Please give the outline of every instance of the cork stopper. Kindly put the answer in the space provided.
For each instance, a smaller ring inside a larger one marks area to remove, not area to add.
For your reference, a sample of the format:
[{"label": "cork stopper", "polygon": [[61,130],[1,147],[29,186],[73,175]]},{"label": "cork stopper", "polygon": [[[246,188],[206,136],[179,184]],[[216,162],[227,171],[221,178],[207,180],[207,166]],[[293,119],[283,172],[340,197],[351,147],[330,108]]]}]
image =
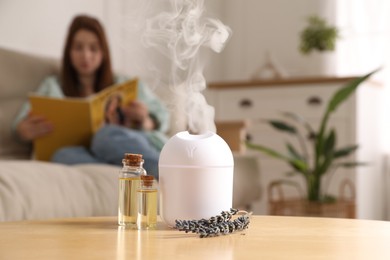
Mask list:
[{"label": "cork stopper", "polygon": [[143,184],[142,185],[146,187],[152,187],[154,178],[152,175],[141,175],[140,177]]},{"label": "cork stopper", "polygon": [[138,154],[126,153],[125,152],[123,162],[125,165],[132,166],[140,166],[142,162],[143,164],[142,154]]}]

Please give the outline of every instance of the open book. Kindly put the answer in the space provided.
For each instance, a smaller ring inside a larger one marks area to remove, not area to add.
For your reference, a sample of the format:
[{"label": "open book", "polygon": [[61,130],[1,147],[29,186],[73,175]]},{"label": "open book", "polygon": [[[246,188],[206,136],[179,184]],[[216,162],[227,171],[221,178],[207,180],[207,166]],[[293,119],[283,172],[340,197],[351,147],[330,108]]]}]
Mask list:
[{"label": "open book", "polygon": [[54,152],[61,147],[77,145],[89,146],[92,136],[99,128],[105,124],[105,112],[108,106],[112,106],[114,101],[118,104],[126,104],[137,98],[137,90],[138,80],[134,79],[120,84],[116,84],[86,98],[56,98],[31,94],[29,98],[32,108],[32,113],[42,115],[54,125],[54,131],[48,135],[34,140],[34,150],[36,159],[46,161],[50,160]]}]

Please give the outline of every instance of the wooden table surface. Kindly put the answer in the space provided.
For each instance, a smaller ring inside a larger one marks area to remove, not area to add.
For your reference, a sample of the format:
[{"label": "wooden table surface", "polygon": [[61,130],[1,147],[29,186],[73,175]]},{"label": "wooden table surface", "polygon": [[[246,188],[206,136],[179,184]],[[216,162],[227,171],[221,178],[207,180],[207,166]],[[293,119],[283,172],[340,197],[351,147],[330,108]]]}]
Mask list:
[{"label": "wooden table surface", "polygon": [[168,228],[160,222],[157,230],[144,231],[130,230],[124,230],[116,226],[116,217],[81,218],[26,222],[5,222],[0,224],[0,259],[160,259],[211,259],[314,259],[376,259],[390,259],[390,222],[346,219],[308,218],[296,217],[258,216],[252,216],[249,228],[243,232],[211,238],[200,238],[194,234],[189,234]]}]

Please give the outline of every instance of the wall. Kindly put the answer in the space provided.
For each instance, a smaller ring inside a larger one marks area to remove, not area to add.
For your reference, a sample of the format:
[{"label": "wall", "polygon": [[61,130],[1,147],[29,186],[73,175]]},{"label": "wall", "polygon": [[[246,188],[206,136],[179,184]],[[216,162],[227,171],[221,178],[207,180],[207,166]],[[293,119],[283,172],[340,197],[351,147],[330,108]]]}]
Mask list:
[{"label": "wall", "polygon": [[[337,75],[344,76],[363,74],[380,66],[384,66],[390,62],[390,19],[389,13],[390,3],[385,0],[375,0],[371,1],[361,0],[296,0],[292,1],[280,0],[247,0],[243,1],[227,0],[212,0],[219,3],[221,18],[233,31],[233,35],[225,49],[220,55],[213,57],[213,62],[221,65],[221,70],[208,78],[212,81],[233,80],[244,80],[251,79],[256,71],[265,61],[266,52],[270,53],[289,76]],[[337,26],[341,36],[337,42],[335,51],[330,53],[314,53],[307,56],[303,55],[298,51],[299,35],[306,23],[306,16],[316,14],[327,19],[329,23]],[[390,76],[388,69],[384,68],[383,72],[376,77],[384,81]]]},{"label": "wall", "polygon": [[28,1],[20,0],[2,0],[0,3],[0,30],[1,34],[0,41],[0,46],[29,52],[52,57],[60,57],[66,31],[72,16],[77,13],[84,12],[92,14],[104,20],[104,0],[85,0],[81,1],[73,0],[63,1],[41,0]]},{"label": "wall", "polygon": [[[125,62],[124,53],[134,54],[138,46],[126,46],[123,35],[127,33],[125,29],[126,25],[125,12],[127,5],[137,5],[137,0],[118,1],[98,0],[36,0],[32,1],[18,0],[2,0],[0,3],[0,46],[56,58],[61,58],[65,38],[68,27],[73,16],[77,14],[84,13],[97,17],[103,24],[109,39],[113,65],[115,70],[124,73],[125,69]],[[132,60],[139,61],[136,55]]]},{"label": "wall", "polygon": [[[223,53],[217,54],[209,52],[205,70],[208,81],[243,79],[250,79],[256,71],[265,61],[265,55],[268,51],[290,76],[315,74],[328,57],[305,57],[298,52],[299,34],[305,24],[305,17],[311,14],[318,14],[341,27],[342,38],[338,42],[335,57],[330,57],[332,71],[342,75],[360,73],[379,64],[384,64],[383,57],[388,56],[390,48],[386,48],[389,42],[389,19],[385,12],[390,4],[383,0],[377,0],[368,2],[361,0],[357,3],[352,1],[320,0],[296,0],[292,1],[280,0],[247,0],[243,1],[229,0],[206,0],[206,15],[220,19],[234,31]],[[147,16],[153,14],[146,9],[154,9],[155,13],[164,6],[164,1],[119,0],[115,1],[101,0],[58,0],[54,1],[48,0],[25,1],[21,0],[1,0],[0,5],[0,45],[17,49],[60,58],[65,33],[71,17],[76,13],[85,12],[97,16],[105,24],[110,41],[114,65],[117,70],[124,70],[150,78],[148,71],[153,64],[157,63],[161,71],[165,64],[155,59],[143,46],[139,36],[143,33],[141,25]],[[148,60],[157,61],[152,63]]]},{"label": "wall", "polygon": [[217,80],[244,80],[252,78],[260,66],[264,64],[267,52],[269,52],[289,76],[310,75],[316,74],[316,69],[321,68],[322,62],[321,57],[305,57],[298,52],[299,38],[299,33],[305,25],[305,21],[306,17],[312,14],[317,14],[326,18],[330,21],[334,21],[334,1],[329,1],[313,0],[297,0],[293,1],[277,0],[272,1],[262,0],[248,0],[244,1],[224,0],[218,0],[223,3],[224,10],[223,21],[233,29],[233,36],[221,56],[216,58],[222,60],[223,68],[223,75]]},{"label": "wall", "polygon": [[[0,30],[2,34],[0,45],[17,49],[60,58],[66,30],[72,16],[77,13],[84,12],[97,16],[105,24],[111,45],[114,67],[117,71],[124,71],[141,76],[153,85],[159,85],[155,78],[156,73],[164,74],[169,73],[162,59],[156,60],[156,55],[152,56],[153,50],[144,49],[141,40],[142,24],[147,16],[152,14],[148,9],[153,9],[155,14],[165,1],[119,0],[115,1],[101,0],[87,0],[79,1],[75,0],[63,1],[38,0],[34,1],[12,0],[1,0],[0,5]],[[323,6],[323,0],[296,0],[292,1],[278,0],[273,1],[263,0],[247,0],[243,1],[227,0],[205,0],[207,16],[218,18],[233,29],[233,34],[224,51],[219,54],[209,52],[206,56],[205,73],[208,81],[239,79],[247,79],[251,78],[260,65],[264,64],[265,54],[268,50],[284,69],[291,75],[310,74],[310,70],[316,66],[297,52],[299,30],[303,28],[306,15],[313,13],[321,13],[331,19],[334,14],[332,5]],[[152,68],[157,63],[158,67]]]}]

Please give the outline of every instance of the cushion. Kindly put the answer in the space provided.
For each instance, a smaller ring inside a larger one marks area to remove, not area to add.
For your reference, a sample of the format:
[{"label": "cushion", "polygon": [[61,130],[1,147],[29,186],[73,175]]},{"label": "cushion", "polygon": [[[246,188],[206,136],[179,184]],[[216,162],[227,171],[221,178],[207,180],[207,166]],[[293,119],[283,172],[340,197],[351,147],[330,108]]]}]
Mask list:
[{"label": "cushion", "polygon": [[31,151],[28,145],[18,142],[11,134],[11,125],[21,106],[27,99],[28,93],[36,89],[44,78],[48,75],[53,74],[58,72],[58,61],[50,58],[34,56],[35,55],[0,48],[0,158],[14,158],[12,157],[23,158],[28,157]]},{"label": "cushion", "polygon": [[37,220],[52,218],[77,217],[98,216],[112,216],[117,214],[118,200],[118,179],[120,167],[100,164],[85,164],[70,166],[59,164],[35,161],[21,160],[9,160],[5,161],[0,161],[0,221]]}]

